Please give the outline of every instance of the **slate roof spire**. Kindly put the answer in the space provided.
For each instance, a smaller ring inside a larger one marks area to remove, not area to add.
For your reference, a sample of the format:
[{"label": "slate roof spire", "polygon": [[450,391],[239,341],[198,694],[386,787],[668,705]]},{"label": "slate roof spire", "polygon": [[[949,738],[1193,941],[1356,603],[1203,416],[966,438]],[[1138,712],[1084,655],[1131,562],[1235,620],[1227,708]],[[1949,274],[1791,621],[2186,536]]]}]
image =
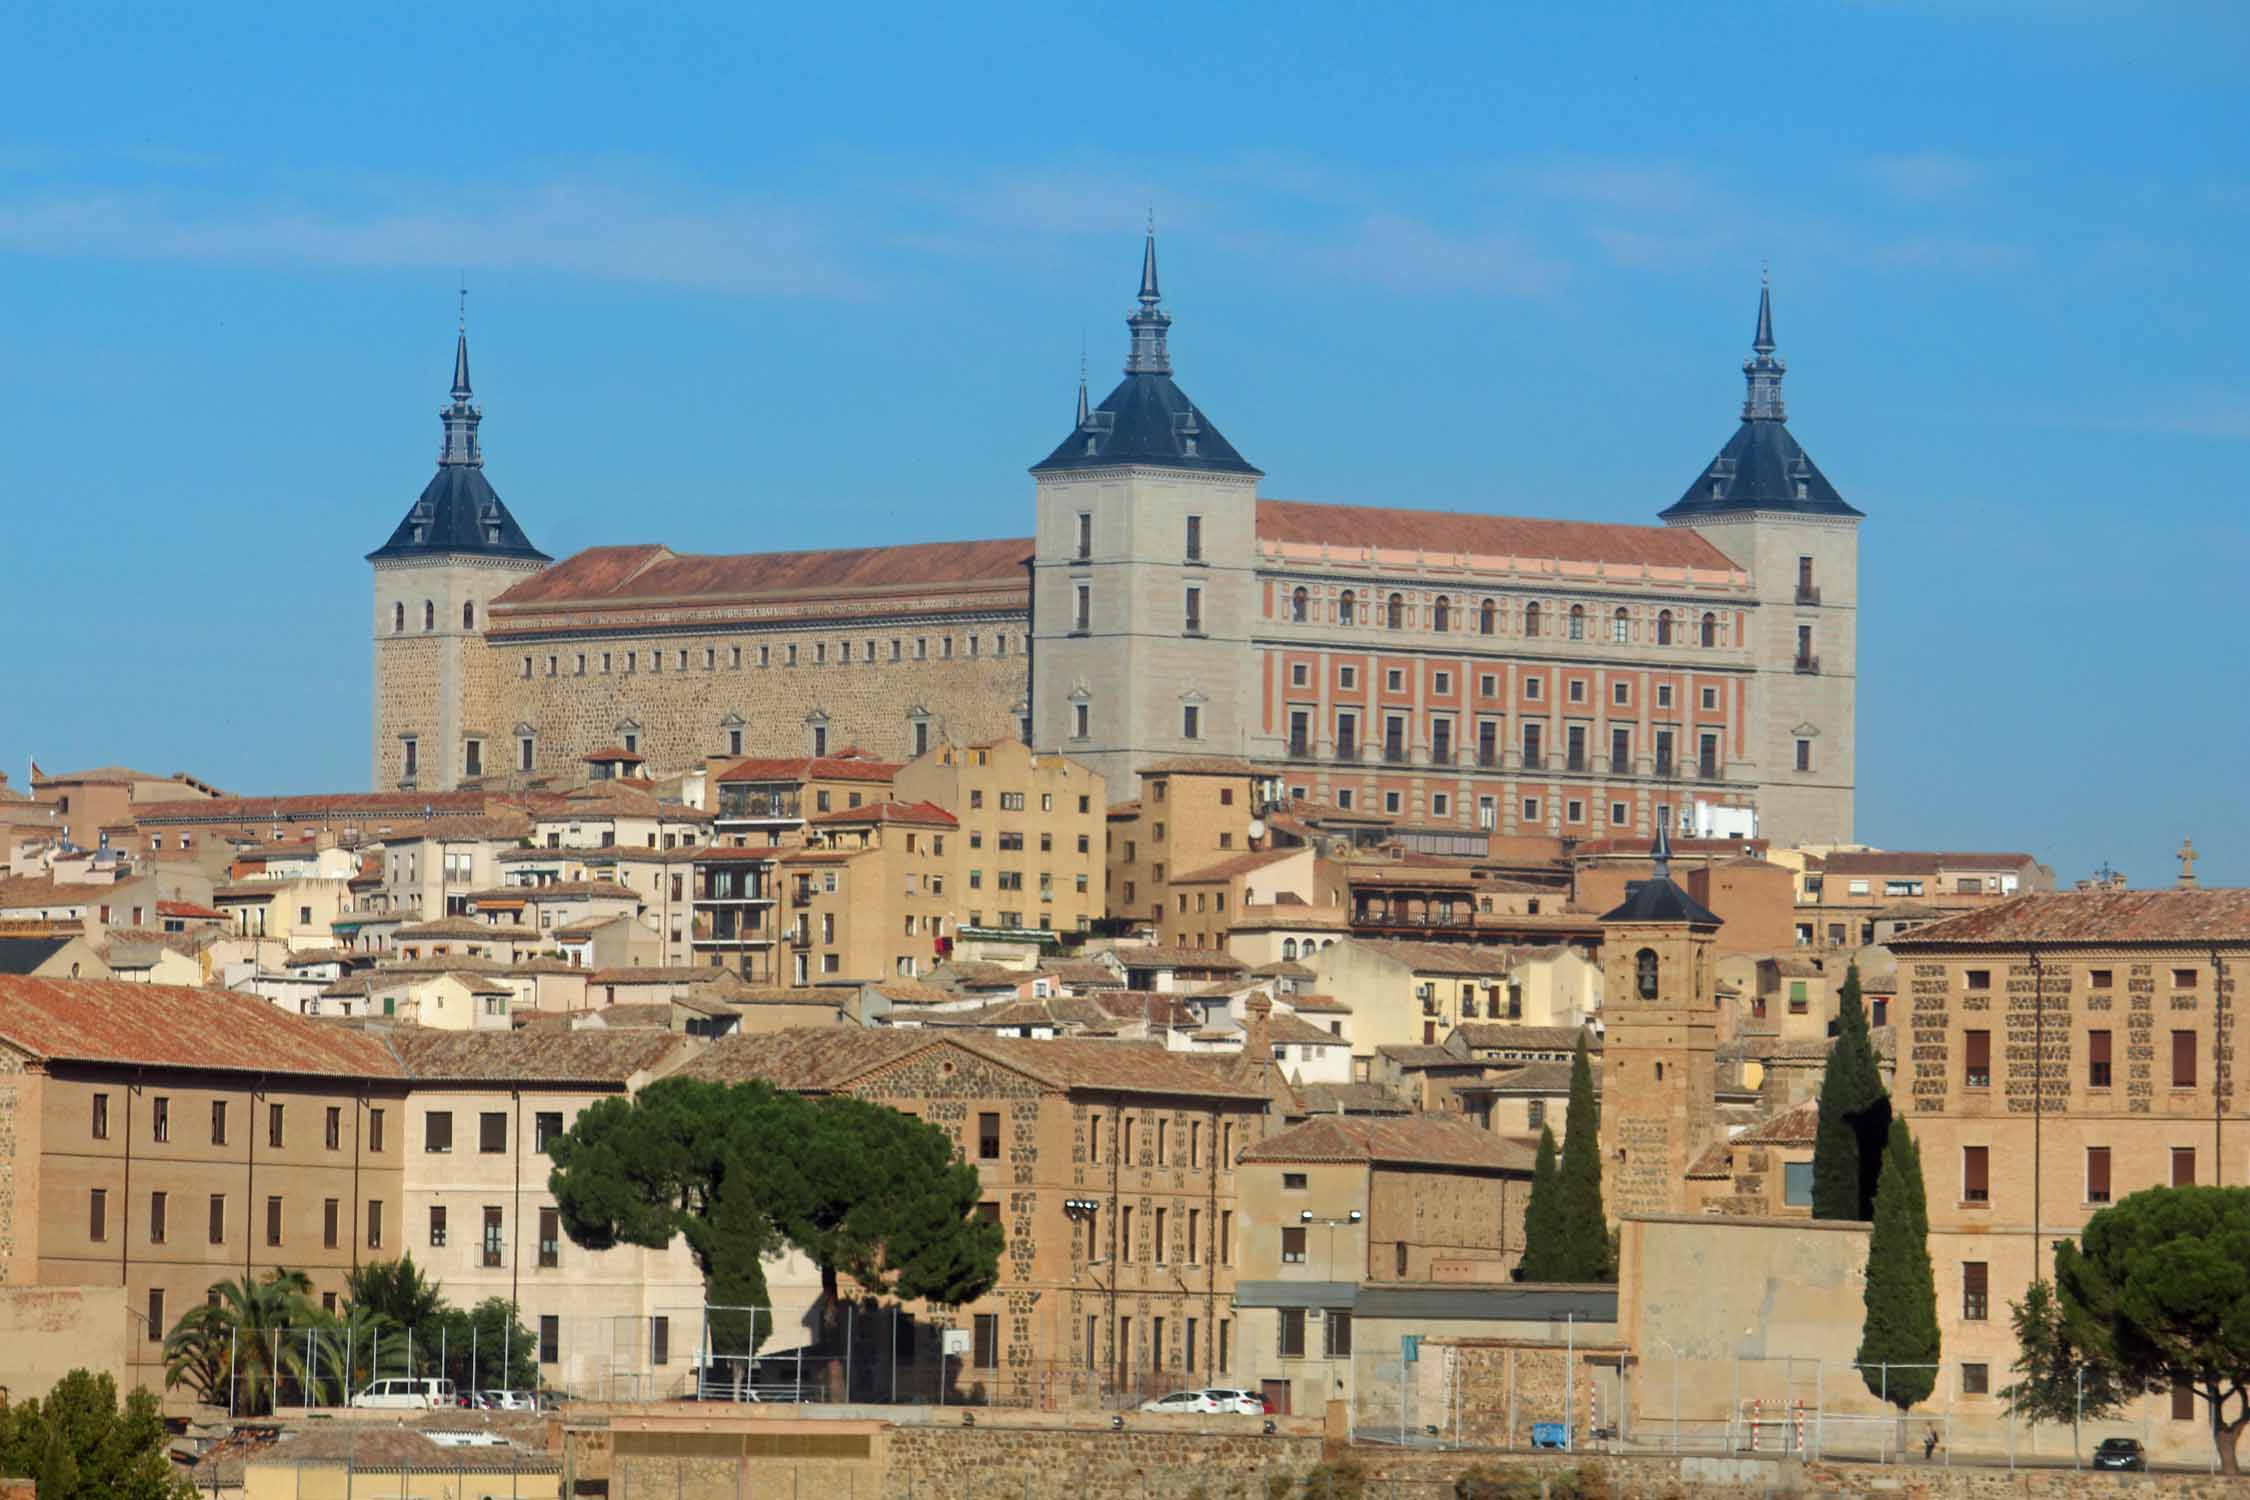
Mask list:
[{"label": "slate roof spire", "polygon": [[482,410],[474,404],[465,327],[465,295],[463,291],[449,404],[439,411],[444,434],[436,473],[384,546],[367,555],[372,560],[447,554],[549,560],[532,543],[484,476],[479,430]]},{"label": "slate roof spire", "polygon": [[456,353],[449,405],[440,412],[444,433],[439,459],[440,465],[461,465],[481,467],[482,461],[478,432],[482,413],[473,403],[465,325],[465,287],[460,294],[461,300],[458,318]]},{"label": "slate roof spire", "polygon": [[1669,867],[1672,855],[1669,831],[1669,817],[1658,821],[1651,853],[1653,876],[1658,879],[1669,879]]},{"label": "slate roof spire", "polygon": [[1172,318],[1161,310],[1156,254],[1156,244],[1152,215],[1146,234],[1140,289],[1138,295],[1139,309],[1126,320],[1133,339],[1124,372],[1130,375],[1145,373],[1167,375],[1172,371],[1165,337]]},{"label": "slate roof spire", "polygon": [[1769,283],[1762,274],[1757,326],[1753,342],[1753,357],[1743,365],[1748,388],[1742,414],[1745,421],[1786,421],[1786,414],[1781,395],[1781,383],[1787,364],[1775,355]]}]

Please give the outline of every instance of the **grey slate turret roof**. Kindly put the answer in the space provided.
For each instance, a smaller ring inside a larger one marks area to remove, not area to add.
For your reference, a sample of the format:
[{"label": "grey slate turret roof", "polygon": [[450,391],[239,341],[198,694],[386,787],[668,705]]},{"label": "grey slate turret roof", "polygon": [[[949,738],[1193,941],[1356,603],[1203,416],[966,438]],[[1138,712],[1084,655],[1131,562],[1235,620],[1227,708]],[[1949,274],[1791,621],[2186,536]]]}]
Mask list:
[{"label": "grey slate turret roof", "polygon": [[484,476],[478,430],[482,411],[473,404],[465,329],[458,334],[450,404],[440,412],[445,433],[437,473],[384,545],[368,555],[369,560],[460,554],[548,561],[548,555],[538,551]]},{"label": "grey slate turret roof", "polygon": [[1751,510],[1857,517],[1863,514],[1844,500],[1787,429],[1780,388],[1786,365],[1775,353],[1769,288],[1762,287],[1753,356],[1743,367],[1748,388],[1740,427],[1677,502],[1659,514],[1667,521]]},{"label": "grey slate turret roof", "polygon": [[1160,307],[1153,228],[1145,241],[1138,310],[1126,319],[1133,336],[1124,379],[1098,406],[1088,411],[1082,376],[1077,427],[1050,455],[1032,468],[1032,473],[1137,464],[1258,476],[1261,472],[1247,462],[1173,380],[1166,338],[1171,319]]}]

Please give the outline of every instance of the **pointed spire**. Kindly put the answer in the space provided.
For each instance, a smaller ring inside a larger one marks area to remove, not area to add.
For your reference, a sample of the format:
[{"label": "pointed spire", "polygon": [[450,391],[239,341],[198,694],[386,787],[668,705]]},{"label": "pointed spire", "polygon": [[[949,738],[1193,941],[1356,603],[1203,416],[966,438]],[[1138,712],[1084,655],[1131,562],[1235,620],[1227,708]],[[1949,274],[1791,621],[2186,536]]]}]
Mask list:
[{"label": "pointed spire", "polygon": [[473,404],[465,326],[465,287],[461,292],[455,363],[449,405],[440,412],[444,435],[439,461],[441,465],[481,467],[482,459],[478,431],[482,411]]},{"label": "pointed spire", "polygon": [[1754,357],[1743,365],[1748,388],[1742,414],[1744,421],[1767,420],[1779,422],[1787,420],[1780,387],[1787,364],[1775,355],[1769,281],[1762,270],[1758,320],[1753,342]]},{"label": "pointed spire", "polygon": [[1132,341],[1125,372],[1129,374],[1151,373],[1168,375],[1172,372],[1165,338],[1171,319],[1160,307],[1153,214],[1151,214],[1146,236],[1140,289],[1138,295],[1139,309],[1127,319]]},{"label": "pointed spire", "polygon": [[1088,426],[1089,406],[1086,359],[1082,350],[1080,374],[1077,389],[1076,424],[1078,429],[1083,430]]},{"label": "pointed spire", "polygon": [[1669,829],[1669,817],[1658,822],[1651,854],[1654,879],[1669,880],[1669,866],[1672,856]]}]

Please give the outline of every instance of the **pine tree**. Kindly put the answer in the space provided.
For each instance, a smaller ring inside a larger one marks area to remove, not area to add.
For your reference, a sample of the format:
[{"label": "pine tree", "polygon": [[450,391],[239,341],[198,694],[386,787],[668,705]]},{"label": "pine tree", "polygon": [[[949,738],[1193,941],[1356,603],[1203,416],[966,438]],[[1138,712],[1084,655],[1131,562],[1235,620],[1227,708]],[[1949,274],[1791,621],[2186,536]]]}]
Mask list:
[{"label": "pine tree", "polygon": [[1864,1288],[1865,1320],[1857,1358],[1866,1387],[1904,1411],[1930,1395],[1935,1386],[1940,1346],[1934,1277],[1927,1245],[1927,1206],[1918,1150],[1903,1119],[1892,1119],[1876,1197]]},{"label": "pine tree", "polygon": [[1524,1248],[1515,1279],[1534,1282],[1558,1280],[1556,1265],[1560,1232],[1560,1189],[1556,1146],[1551,1127],[1543,1126],[1523,1223]]},{"label": "pine tree", "polygon": [[1849,968],[1839,995],[1838,1032],[1822,1077],[1813,1167],[1813,1212],[1816,1219],[1867,1220],[1871,1215],[1890,1125],[1890,1105],[1873,1052],[1855,963]]},{"label": "pine tree", "polygon": [[1608,1282],[1615,1279],[1602,1192],[1598,1102],[1594,1090],[1586,1038],[1582,1030],[1574,1057],[1559,1180],[1559,1243],[1561,1258],[1553,1268],[1557,1280],[1576,1282]]}]

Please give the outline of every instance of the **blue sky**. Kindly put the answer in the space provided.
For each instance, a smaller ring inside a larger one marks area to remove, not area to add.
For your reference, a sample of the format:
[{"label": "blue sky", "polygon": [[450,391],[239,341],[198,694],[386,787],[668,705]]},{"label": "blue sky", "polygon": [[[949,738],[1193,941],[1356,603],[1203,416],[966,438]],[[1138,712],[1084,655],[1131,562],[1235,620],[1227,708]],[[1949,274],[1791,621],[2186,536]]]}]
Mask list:
[{"label": "blue sky", "polygon": [[0,141],[0,764],[128,762],[261,793],[364,786],[369,711],[366,564],[433,468],[458,277],[465,274],[489,476],[545,550],[654,539],[684,550],[748,550],[1025,532],[1033,463],[1067,427],[1081,348],[1100,387],[1120,363],[1143,214],[1158,215],[1178,377],[1281,496],[1643,522],[1680,493],[1733,427],[1761,260],[1771,260],[1793,430],[1868,520],[1863,531],[1860,836],[1888,847],[2026,847],[2072,878],[2105,861],[2154,884],[2192,833],[2211,879],[2250,884],[2250,681],[2239,642],[2250,431],[2250,173],[2242,107],[2250,13],[2232,6],[2054,4],[1003,7],[447,7],[353,27],[315,8],[16,13]]}]

